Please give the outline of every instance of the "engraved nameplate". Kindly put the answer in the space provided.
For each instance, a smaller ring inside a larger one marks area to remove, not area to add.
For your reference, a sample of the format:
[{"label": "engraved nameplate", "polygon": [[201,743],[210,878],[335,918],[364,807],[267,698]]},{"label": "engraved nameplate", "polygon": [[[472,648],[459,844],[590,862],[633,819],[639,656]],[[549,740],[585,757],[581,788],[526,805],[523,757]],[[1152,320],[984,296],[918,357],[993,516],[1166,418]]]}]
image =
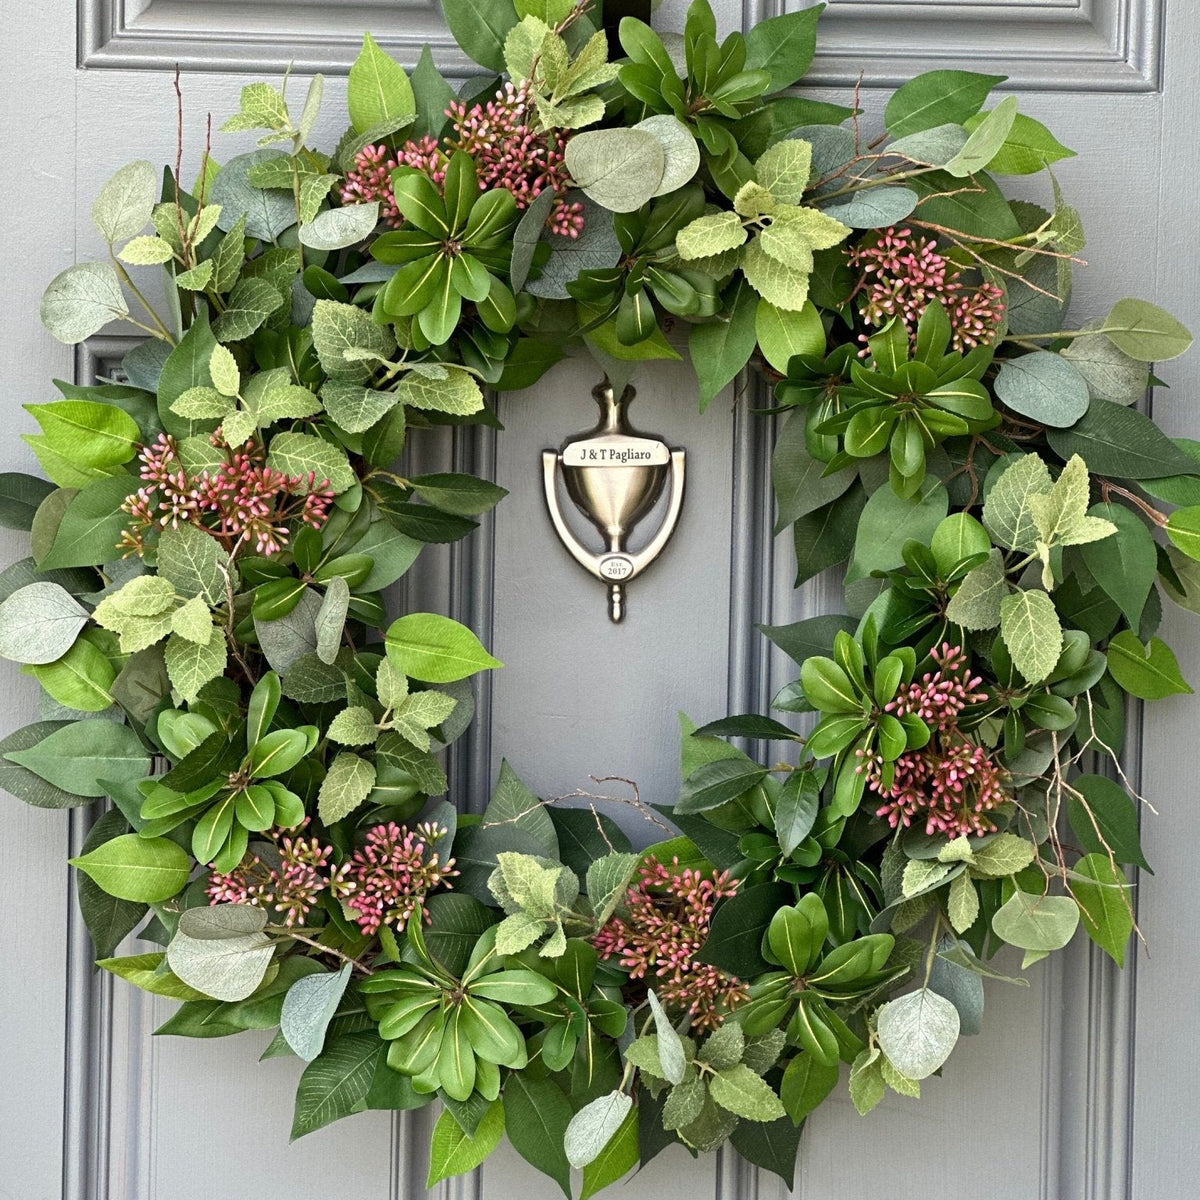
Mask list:
[{"label": "engraved nameplate", "polygon": [[664,465],[670,462],[670,450],[663,442],[646,438],[627,438],[610,436],[571,442],[562,450],[562,465],[569,467],[595,466],[602,467],[619,467]]},{"label": "engraved nameplate", "polygon": [[611,555],[601,559],[598,564],[598,571],[602,578],[612,581],[619,581],[628,579],[634,574],[635,566],[631,559],[623,555]]}]

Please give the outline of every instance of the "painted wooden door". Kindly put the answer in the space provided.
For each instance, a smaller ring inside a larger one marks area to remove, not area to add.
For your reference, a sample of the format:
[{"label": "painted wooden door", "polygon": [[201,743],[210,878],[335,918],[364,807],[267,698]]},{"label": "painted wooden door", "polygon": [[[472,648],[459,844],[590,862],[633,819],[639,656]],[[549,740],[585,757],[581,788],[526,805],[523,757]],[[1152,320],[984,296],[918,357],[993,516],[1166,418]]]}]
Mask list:
[{"label": "painted wooden door", "polygon": [[[453,763],[459,803],[480,807],[503,754],[543,796],[618,787],[590,776],[633,778],[647,800],[671,800],[677,786],[677,709],[703,719],[762,706],[789,674],[753,627],[812,615],[837,602],[837,583],[819,580],[793,593],[788,545],[771,543],[767,472],[772,429],[753,415],[755,384],[730,388],[701,419],[686,366],[652,366],[639,376],[638,422],[689,449],[689,492],[678,534],[658,566],[632,589],[627,623],[608,625],[602,590],[565,557],[541,509],[539,452],[590,422],[595,370],[583,361],[559,367],[532,391],[502,399],[503,434],[447,442],[434,456],[489,473],[512,492],[490,524],[450,554],[428,554],[402,600],[453,607],[508,664],[482,698],[480,721]],[[1181,1200],[1195,1194],[1200,1099],[1191,1079],[1200,1045],[1200,964],[1187,862],[1195,776],[1190,761],[1200,697],[1160,703],[1139,730],[1129,764],[1161,815],[1147,818],[1142,841],[1158,874],[1139,883],[1138,918],[1153,951],[1120,975],[1083,944],[1030,972],[1031,989],[989,988],[985,1031],[962,1047],[919,1104],[892,1098],[862,1121],[844,1097],[824,1107],[805,1132],[795,1197],[947,1200],[974,1193],[1002,1200]],[[65,859],[89,818],[0,805],[0,951],[5,1077],[0,1093],[0,1197],[4,1200],[334,1200],[405,1200],[422,1195],[429,1114],[395,1120],[374,1112],[287,1146],[295,1062],[255,1063],[250,1034],[229,1042],[150,1038],[170,1007],[90,973],[87,938],[73,910]],[[6,165],[8,264],[0,305],[6,412],[0,467],[30,470],[18,404],[47,399],[51,376],[84,380],[108,369],[125,347],[119,338],[98,336],[73,355],[39,328],[40,290],[58,270],[102,251],[87,221],[92,195],[111,171],[134,156],[173,162],[176,138],[172,66],[183,67],[185,162],[198,163],[206,112],[229,113],[248,74],[326,71],[331,114],[363,27],[410,64],[428,39],[445,67],[461,66],[432,0],[50,0],[7,0],[0,145]],[[878,113],[882,87],[938,65],[1006,73],[1024,106],[1080,153],[1057,172],[1087,223],[1093,269],[1079,273],[1074,309],[1082,320],[1125,291],[1156,299],[1196,327],[1195,146],[1200,143],[1200,3],[1188,0],[834,0],[822,23],[816,82],[845,102],[861,69],[865,109]],[[624,1188],[631,1198],[783,1197],[783,1186],[728,1155],[697,1160],[670,1150]],[[444,1200],[550,1196],[551,1185],[505,1148],[477,1175],[442,1186]],[[1157,415],[1174,435],[1200,436],[1198,353],[1164,371],[1173,388],[1156,398]],[[719,0],[723,27],[751,24],[801,0]],[[33,686],[7,672],[0,718],[4,731],[31,719]],[[1200,639],[1167,616],[1185,673],[1200,679]],[[678,28],[684,0],[666,0],[656,21]],[[5,561],[27,552],[19,536],[2,537]]]}]

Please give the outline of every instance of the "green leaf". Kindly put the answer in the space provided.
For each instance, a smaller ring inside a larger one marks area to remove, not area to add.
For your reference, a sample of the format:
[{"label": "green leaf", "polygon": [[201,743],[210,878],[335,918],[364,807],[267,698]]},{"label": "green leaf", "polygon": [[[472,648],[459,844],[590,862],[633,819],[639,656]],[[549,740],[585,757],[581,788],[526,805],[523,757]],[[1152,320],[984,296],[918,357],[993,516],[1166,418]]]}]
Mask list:
[{"label": "green leaf", "polygon": [[682,814],[691,814],[710,810],[749,791],[766,777],[766,769],[745,758],[737,758],[708,763],[697,770],[684,783],[675,809]]},{"label": "green leaf", "polygon": [[[285,302],[280,290],[263,279],[248,277],[237,282],[228,296],[225,310],[217,316],[212,328],[215,336],[226,342],[238,341],[250,336],[261,327],[268,317],[282,307]],[[216,268],[218,276],[213,285],[219,291],[228,290],[221,287],[220,266]],[[213,260],[219,264],[220,255],[218,251],[218,258]]]},{"label": "green leaf", "polygon": [[630,1110],[616,1132],[598,1156],[584,1167],[580,1200],[586,1200],[618,1180],[637,1165],[639,1160],[639,1130],[637,1110]]},{"label": "green leaf", "polygon": [[1003,362],[995,381],[995,394],[1009,408],[1042,424],[1063,428],[1073,425],[1088,410],[1090,395],[1085,379],[1071,362],[1059,354],[1042,349]]},{"label": "green leaf", "polygon": [[305,478],[304,490],[308,490],[307,477],[312,473],[314,486],[319,486],[326,481],[335,494],[343,492],[355,485],[357,478],[343,450],[314,435],[290,431],[277,433],[271,441],[268,454],[268,466],[285,474]]},{"label": "green leaf", "polygon": [[962,149],[943,166],[946,171],[957,178],[965,178],[985,169],[1001,150],[1013,126],[1017,113],[1018,99],[1014,96],[1008,96],[971,128],[969,136]]},{"label": "green leaf", "polygon": [[1084,564],[1105,594],[1115,602],[1134,631],[1138,630],[1142,615],[1157,572],[1157,554],[1154,541],[1144,521],[1128,508],[1116,503],[1100,503],[1087,510],[1091,516],[1111,522],[1116,527],[1116,535],[1083,545],[1082,553]]},{"label": "green leaf", "polygon": [[70,808],[89,804],[89,798],[62,789],[8,758],[9,752],[26,750],[35,746],[52,732],[65,727],[66,722],[38,722],[16,729],[0,742],[0,789],[35,807],[46,808]]},{"label": "green leaf", "polygon": [[846,576],[849,582],[866,577],[874,571],[890,570],[902,564],[904,544],[913,538],[927,545],[938,525],[947,514],[949,502],[947,491],[935,477],[929,476],[913,496],[907,498],[898,496],[890,487],[880,488],[869,497],[860,518],[853,557]]},{"label": "green leaf", "polygon": [[78,641],[57,661],[46,664],[26,667],[25,672],[33,675],[51,697],[66,708],[81,712],[101,712],[112,706],[113,698],[109,690],[116,679],[116,669],[106,656],[94,645],[85,638]]},{"label": "green leaf", "polygon": [[951,883],[947,897],[947,913],[952,926],[959,933],[964,933],[972,926],[978,917],[980,904],[978,892],[969,875],[965,873],[955,877]]},{"label": "green leaf", "polygon": [[374,230],[379,220],[379,206],[377,202],[366,204],[357,204],[328,209],[315,214],[311,220],[300,227],[299,239],[302,245],[321,251],[333,251],[356,245],[366,241]]},{"label": "green leaf", "polygon": [[429,47],[424,45],[411,78],[417,116],[411,135],[415,140],[428,135],[438,140],[447,122],[446,110],[455,97],[454,89],[447,83],[438,70]]},{"label": "green leaf", "polygon": [[443,0],[442,11],[457,45],[473,60],[491,71],[500,72],[505,71],[504,44],[509,32],[519,21],[512,0]]},{"label": "green leaf", "polygon": [[441,1180],[468,1172],[478,1166],[495,1150],[505,1130],[505,1105],[498,1099],[492,1102],[477,1126],[473,1138],[464,1132],[449,1110],[442,1112],[434,1128],[430,1149],[430,1167],[426,1187],[431,1188]]},{"label": "green leaf", "polygon": [[1062,647],[1062,630],[1053,602],[1045,592],[1031,589],[1007,595],[1001,602],[1000,632],[1014,664],[1029,683],[1038,683],[1052,672],[1057,663]]},{"label": "green leaf", "polygon": [[506,1131],[513,1146],[525,1160],[557,1183],[569,1200],[571,1196],[570,1166],[563,1148],[563,1140],[572,1115],[572,1108],[561,1088],[553,1080],[533,1078],[522,1072],[512,1072],[504,1088],[504,1110]]},{"label": "green leaf", "polygon": [[52,484],[38,477],[18,472],[2,472],[0,476],[0,527],[31,531],[35,513],[42,502],[55,490]]},{"label": "green leaf", "polygon": [[361,135],[376,127],[395,120],[416,115],[416,102],[412,87],[402,68],[381,49],[370,34],[365,33],[361,50],[350,69],[347,88],[347,104],[352,125],[356,133]]},{"label": "green leaf", "polygon": [[817,20],[825,5],[816,5],[805,9],[757,22],[746,34],[746,68],[752,70],[763,69],[769,73],[771,79],[765,90],[769,94],[791,86],[804,76],[812,62],[815,53]]},{"label": "green leaf", "polygon": [[149,953],[137,955],[104,959],[97,962],[97,966],[152,994],[159,995],[186,1002],[205,999],[203,994],[187,986],[165,967],[165,953]]},{"label": "green leaf", "polygon": [[233,930],[211,933],[203,937],[191,937],[181,929],[168,945],[167,960],[175,974],[189,986],[214,999],[229,1001],[239,1001],[251,995],[261,983],[274,955],[274,942],[264,933],[260,931],[237,932]]},{"label": "green leaf", "polygon": [[69,723],[55,729],[35,744],[23,749],[6,751],[4,758],[25,768],[54,786],[76,796],[100,797],[107,794],[106,784],[116,785],[141,779],[150,772],[150,759],[133,729],[104,719],[96,718]]},{"label": "green leaf", "polygon": [[754,293],[743,281],[739,281],[727,295],[728,320],[694,325],[689,335],[689,353],[700,384],[700,406],[702,412],[722,388],[746,365],[755,347],[757,302]]},{"label": "green leaf", "polygon": [[407,676],[428,682],[445,683],[465,678],[478,672],[502,666],[500,662],[487,653],[477,637],[465,626],[446,617],[431,613],[414,613],[400,618],[391,624],[386,635],[387,654],[394,665]]},{"label": "green leaf", "polygon": [[612,212],[633,212],[657,194],[665,172],[666,155],[659,139],[645,129],[615,128],[577,133],[566,145],[566,166],[577,186],[594,201]]},{"label": "green leaf", "polygon": [[1144,700],[1155,700],[1182,693],[1190,694],[1193,690],[1182,677],[1176,657],[1167,644],[1157,637],[1152,637],[1146,645],[1131,631],[1126,630],[1119,633],[1110,640],[1107,653],[1108,670],[1120,687],[1130,694]]},{"label": "green leaf", "polygon": [[1200,506],[1190,506],[1176,510],[1170,514],[1166,528],[1167,534],[1172,543],[1191,559],[1200,560]]},{"label": "green leaf", "polygon": [[[1129,885],[1122,871],[1114,866],[1106,854],[1094,853],[1083,856],[1073,867],[1073,876],[1069,882],[1070,890],[1079,907],[1081,921],[1088,936],[1116,962],[1119,967],[1124,967],[1126,949],[1134,926],[1132,905],[1129,896]],[[1094,881],[1089,883],[1078,875]]]},{"label": "green leaf", "polygon": [[747,233],[737,213],[726,211],[708,214],[697,218],[681,229],[676,238],[676,251],[680,258],[686,260],[702,259],[738,248],[747,241]]},{"label": "green leaf", "polygon": [[970,631],[991,629],[1000,624],[1002,603],[1008,591],[1002,552],[993,548],[986,561],[971,569],[959,585],[946,610],[946,618]]},{"label": "green leaf", "polygon": [[142,438],[137,422],[127,413],[113,404],[81,400],[66,400],[47,404],[33,404],[23,406],[36,418],[44,434],[42,444],[80,468],[108,468],[129,462]]},{"label": "green leaf", "polygon": [[811,832],[818,812],[820,787],[815,773],[810,770],[798,770],[790,773],[780,790],[775,809],[775,830],[783,854],[788,857]]},{"label": "green leaf", "polygon": [[40,311],[43,326],[59,341],[69,344],[79,343],[96,333],[108,322],[126,317],[129,313],[115,269],[107,262],[87,262],[74,265],[56,276],[43,294]]},{"label": "green leaf", "polygon": [[1140,846],[1138,812],[1136,803],[1123,788],[1112,780],[1098,775],[1082,775],[1071,784],[1083,796],[1068,795],[1067,815],[1071,828],[1083,848],[1090,853],[1107,855],[1111,852],[1119,863],[1131,863],[1146,870],[1150,869]]},{"label": "green leaf", "polygon": [[877,1028],[880,1048],[896,1068],[907,1078],[917,1080],[926,1078],[942,1066],[952,1051],[959,1037],[960,1021],[958,1011],[950,1001],[927,988],[922,988],[887,1003],[880,1008],[877,1015]]},{"label": "green leaf", "polygon": [[1136,404],[1145,394],[1149,384],[1149,373],[1146,365],[1128,356],[1103,334],[1089,333],[1074,339],[1059,354],[1072,363],[1086,381],[1092,398],[1124,405]]},{"label": "green leaf", "polygon": [[[654,195],[664,195],[675,191],[693,178],[700,167],[701,159],[700,150],[695,137],[686,125],[672,114],[661,114],[648,117],[632,126],[633,129],[651,133],[661,144],[664,154],[664,172]],[[600,119],[599,115],[592,119]]]},{"label": "green leaf", "polygon": [[820,354],[824,352],[826,337],[816,307],[809,302],[798,312],[779,309],[765,301],[760,300],[756,306],[755,328],[758,345],[770,365],[782,373],[786,374],[791,357],[798,354]]},{"label": "green leaf", "polygon": [[984,526],[999,545],[1019,551],[1031,551],[1037,543],[1037,529],[1030,502],[1032,496],[1048,493],[1053,486],[1049,471],[1045,464],[1037,455],[1029,454],[1019,458],[1004,470],[987,496],[982,516]]},{"label": "green leaf", "polygon": [[746,1120],[765,1122],[774,1120],[787,1115],[782,1103],[768,1084],[746,1065],[740,1063],[714,1073],[709,1082],[709,1089],[713,1100],[723,1108]]},{"label": "green leaf", "polygon": [[131,475],[124,474],[92,482],[71,499],[58,526],[49,549],[38,561],[39,570],[62,567],[97,565],[114,559],[121,532],[130,519],[119,507],[131,493],[137,489],[138,481]]},{"label": "green leaf", "polygon": [[340,820],[354,811],[369,794],[375,783],[376,771],[373,764],[355,754],[341,751],[334,759],[321,786],[319,793],[319,812],[322,821],[328,825]]},{"label": "green leaf", "polygon": [[364,380],[370,372],[371,358],[354,357],[352,352],[364,352],[387,360],[395,350],[395,342],[387,326],[377,324],[363,308],[319,298],[314,306],[312,318],[313,343],[323,368],[331,378]]},{"label": "green leaf", "polygon": [[1028,951],[1049,952],[1060,949],[1069,942],[1079,924],[1079,910],[1074,900],[1064,896],[1046,896],[1024,892],[1018,888],[993,916],[992,927],[997,936],[1009,944]]},{"label": "green leaf", "polygon": [[29,664],[51,663],[69,650],[88,619],[87,611],[61,585],[48,581],[39,581],[18,589],[0,604],[0,655],[13,661]]},{"label": "green leaf", "polygon": [[873,187],[852,195],[840,203],[825,206],[822,211],[828,216],[854,229],[879,229],[902,221],[914,211],[918,202],[918,194],[909,188],[897,187]]},{"label": "green leaf", "polygon": [[[168,527],[161,532],[158,544],[158,571],[160,576],[170,582],[184,596],[203,596],[209,604],[219,604],[226,600],[226,582],[223,567],[230,571],[228,555],[215,538],[191,525],[182,524],[176,528]],[[236,590],[237,580],[236,571],[233,575],[233,585]]]},{"label": "green leaf", "polygon": [[150,161],[140,160],[124,165],[108,180],[93,202],[92,215],[93,223],[110,246],[133,237],[141,231],[149,221],[158,193],[158,177],[154,166]]},{"label": "green leaf", "polygon": [[444,378],[436,378],[419,372],[411,371],[403,377],[396,389],[396,397],[406,406],[426,411],[442,412],[459,416],[470,416],[484,408],[482,393],[474,377],[460,368],[447,365]]},{"label": "green leaf", "polygon": [[296,1139],[360,1109],[370,1087],[381,1045],[379,1038],[374,1032],[345,1035],[331,1039],[321,1054],[306,1067],[298,1083],[291,1139]]},{"label": "green leaf", "polygon": [[614,1091],[587,1103],[571,1118],[564,1137],[564,1147],[567,1159],[571,1166],[579,1169],[596,1160],[621,1127],[632,1106],[632,1098],[621,1091]]},{"label": "green leaf", "polygon": [[942,70],[924,73],[904,84],[890,98],[885,111],[885,125],[893,137],[897,138],[950,123],[960,125],[979,111],[991,90],[1006,78],[961,71]]},{"label": "green leaf", "polygon": [[801,1050],[789,1061],[780,1086],[780,1097],[788,1116],[797,1126],[813,1112],[832,1091],[838,1082],[839,1072],[837,1065],[828,1065]]},{"label": "green leaf", "polygon": [[1033,863],[1037,855],[1036,847],[1030,842],[1016,835],[1001,832],[974,852],[970,861],[973,873],[996,878],[1017,874]]},{"label": "green leaf", "polygon": [[338,971],[307,975],[293,983],[284,997],[280,1022],[280,1032],[297,1056],[310,1063],[322,1052],[329,1023],[337,1009],[350,979],[351,966],[348,962]]},{"label": "green leaf", "polygon": [[1092,473],[1114,478],[1155,479],[1170,475],[1200,475],[1200,465],[1172,442],[1147,416],[1133,409],[1102,400],[1094,400],[1087,411],[1071,429],[1049,429],[1046,434],[1051,447],[1065,461],[1075,452],[1081,455]]},{"label": "green leaf", "polygon": [[355,706],[345,709],[336,716],[329,727],[327,737],[344,745],[352,746],[374,744],[379,732],[374,718],[369,709]]},{"label": "green leaf", "polygon": [[597,927],[605,923],[624,899],[628,885],[641,859],[637,854],[615,852],[607,854],[589,865],[586,874],[587,893],[592,905]]},{"label": "green leaf", "polygon": [[214,626],[210,626],[208,641],[204,643],[193,642],[173,632],[167,643],[165,650],[165,661],[168,674],[172,684],[189,702],[194,702],[203,686],[222,674],[227,662],[227,646],[224,634]]},{"label": "green leaf", "polygon": [[648,1001],[653,1015],[657,1038],[658,1057],[662,1075],[670,1084],[677,1085],[682,1082],[687,1065],[683,1043],[652,988],[648,994]]},{"label": "green leaf", "polygon": [[1105,519],[1088,516],[1087,509],[1090,490],[1090,478],[1085,464],[1080,456],[1073,455],[1048,493],[1029,496],[1029,505],[1041,540],[1048,545],[1078,545],[1094,542],[1111,536],[1117,532],[1117,527]]},{"label": "green leaf", "polygon": [[70,864],[84,872],[109,894],[127,900],[145,903],[158,903],[171,898],[186,885],[192,865],[185,851],[176,843],[166,838],[144,838],[132,833],[122,835],[105,842],[86,854],[69,860]]},{"label": "green leaf", "polygon": [[761,1123],[756,1122],[738,1123],[730,1136],[730,1142],[742,1157],[754,1164],[779,1176],[790,1191],[794,1186],[794,1178],[801,1131],[790,1122],[786,1116],[773,1122]]},{"label": "green leaf", "polygon": [[[1022,113],[1017,113],[1001,148],[986,165],[990,173],[998,175],[1021,175],[1037,173],[1053,162],[1074,156],[1075,152],[1062,145],[1042,123]],[[987,117],[977,114],[964,122],[968,131],[974,131]]]},{"label": "green leaf", "polygon": [[1106,335],[1120,350],[1133,359],[1144,362],[1165,361],[1182,355],[1192,344],[1192,335],[1181,323],[1160,307],[1144,300],[1125,298],[1116,303],[1101,324],[1099,331]]},{"label": "green leaf", "polygon": [[696,958],[742,978],[751,978],[767,969],[760,947],[773,915],[783,905],[791,903],[794,893],[790,886],[777,883],[765,883],[742,889],[734,896],[718,906],[711,923],[709,936]]},{"label": "green leaf", "polygon": [[777,506],[775,533],[781,532],[794,522],[843,495],[856,479],[857,470],[854,465],[835,472],[825,473],[828,464],[812,456],[807,447],[807,412],[797,411],[790,416],[778,435],[772,455],[771,479]]}]

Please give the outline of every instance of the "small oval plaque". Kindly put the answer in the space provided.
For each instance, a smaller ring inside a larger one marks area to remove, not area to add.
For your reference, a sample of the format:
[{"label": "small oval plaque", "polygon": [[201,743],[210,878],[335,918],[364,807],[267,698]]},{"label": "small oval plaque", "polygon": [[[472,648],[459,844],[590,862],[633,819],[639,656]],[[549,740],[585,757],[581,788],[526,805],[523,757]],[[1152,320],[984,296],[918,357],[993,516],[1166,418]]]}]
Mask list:
[{"label": "small oval plaque", "polygon": [[569,467],[593,466],[600,467],[618,467],[664,465],[670,461],[670,452],[667,445],[654,439],[638,438],[601,437],[571,442],[562,451],[562,465]]},{"label": "small oval plaque", "polygon": [[619,581],[630,578],[634,570],[634,563],[628,558],[621,555],[611,555],[601,560],[598,567],[600,573],[606,580]]}]

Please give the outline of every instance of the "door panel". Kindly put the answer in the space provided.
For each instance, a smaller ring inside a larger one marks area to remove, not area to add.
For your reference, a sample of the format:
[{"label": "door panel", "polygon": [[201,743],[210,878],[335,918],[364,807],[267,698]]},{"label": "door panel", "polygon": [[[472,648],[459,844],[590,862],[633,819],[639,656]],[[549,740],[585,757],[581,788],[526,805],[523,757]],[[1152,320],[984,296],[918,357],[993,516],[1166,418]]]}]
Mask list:
[{"label": "door panel", "polygon": [[[633,423],[688,448],[688,494],[677,535],[654,569],[630,586],[626,624],[609,625],[603,587],[568,559],[543,512],[539,453],[591,424],[597,370],[585,358],[563,364],[528,392],[499,399],[504,432],[461,434],[423,447],[421,469],[483,469],[512,493],[467,544],[427,554],[396,600],[412,608],[453,608],[508,665],[481,690],[479,723],[453,754],[454,795],[463,808],[481,808],[502,755],[542,795],[629,790],[590,775],[636,779],[643,801],[670,801],[678,784],[678,709],[699,720],[763,707],[794,670],[753,628],[830,610],[841,594],[833,577],[793,590],[791,546],[772,542],[769,493],[770,421],[749,413],[768,399],[751,380],[727,389],[700,418],[687,365],[653,364],[639,373]],[[1154,952],[1122,974],[1083,944],[1030,971],[1031,989],[990,986],[984,1033],[964,1043],[918,1104],[893,1097],[861,1121],[843,1093],[809,1123],[793,1196],[944,1200],[974,1191],[1001,1200],[1173,1200],[1190,1195],[1200,1106],[1188,1072],[1199,1047],[1195,932],[1176,917],[1189,908],[1186,824],[1194,771],[1180,750],[1194,734],[1200,703],[1188,696],[1156,705],[1128,765],[1162,814],[1145,820],[1144,845],[1158,874],[1139,888],[1139,919]],[[8,908],[48,914],[35,936],[8,922],[0,932],[9,1075],[0,1103],[0,1200],[177,1200],[238,1194],[306,1200],[339,1195],[396,1200],[422,1196],[431,1115],[367,1114],[287,1145],[296,1062],[255,1063],[254,1034],[230,1042],[150,1038],[172,1007],[90,972],[86,934],[71,907],[64,856],[86,831],[88,813],[58,814],[0,805],[0,840],[17,847],[0,884]],[[429,39],[444,66],[455,67],[435,0],[257,1],[235,5],[189,0],[63,0],[18,8],[2,95],[5,151],[33,183],[19,232],[19,265],[0,293],[0,341],[7,355],[11,430],[0,448],[3,469],[31,469],[16,403],[46,398],[49,377],[88,376],[119,355],[119,342],[97,337],[76,359],[41,331],[35,316],[43,285],[66,265],[102,252],[86,216],[98,183],[130,157],[173,162],[176,138],[170,65],[183,63],[185,178],[198,166],[206,112],[230,113],[248,73],[327,71],[326,113],[336,114],[360,31],[368,27],[409,64]],[[889,85],[923,69],[952,65],[1009,74],[1023,104],[1080,153],[1055,171],[1088,226],[1091,269],[1079,272],[1073,313],[1084,321],[1125,291],[1158,299],[1195,327],[1194,148],[1200,141],[1195,0],[1154,0],[967,0],[934,4],[832,0],[814,78],[844,103],[862,67],[864,122],[876,121]],[[729,1155],[694,1160],[675,1147],[624,1187],[635,1200],[783,1198],[784,1186]],[[444,1200],[549,1196],[551,1186],[505,1145],[479,1175],[437,1188]],[[1162,370],[1173,390],[1156,398],[1157,415],[1174,435],[1200,437],[1192,396],[1200,379],[1198,354]],[[783,0],[724,0],[717,7],[725,29],[784,11]],[[4,730],[31,720],[35,690],[18,678],[0,700]],[[1200,643],[1168,612],[1166,631],[1187,674],[1200,679]],[[657,21],[678,27],[687,3],[667,0]],[[251,144],[220,135],[213,151],[220,161]],[[25,552],[21,538],[0,538],[5,562]],[[650,836],[641,816],[622,810],[627,829]],[[337,138],[337,120],[326,119],[322,140]]]}]

